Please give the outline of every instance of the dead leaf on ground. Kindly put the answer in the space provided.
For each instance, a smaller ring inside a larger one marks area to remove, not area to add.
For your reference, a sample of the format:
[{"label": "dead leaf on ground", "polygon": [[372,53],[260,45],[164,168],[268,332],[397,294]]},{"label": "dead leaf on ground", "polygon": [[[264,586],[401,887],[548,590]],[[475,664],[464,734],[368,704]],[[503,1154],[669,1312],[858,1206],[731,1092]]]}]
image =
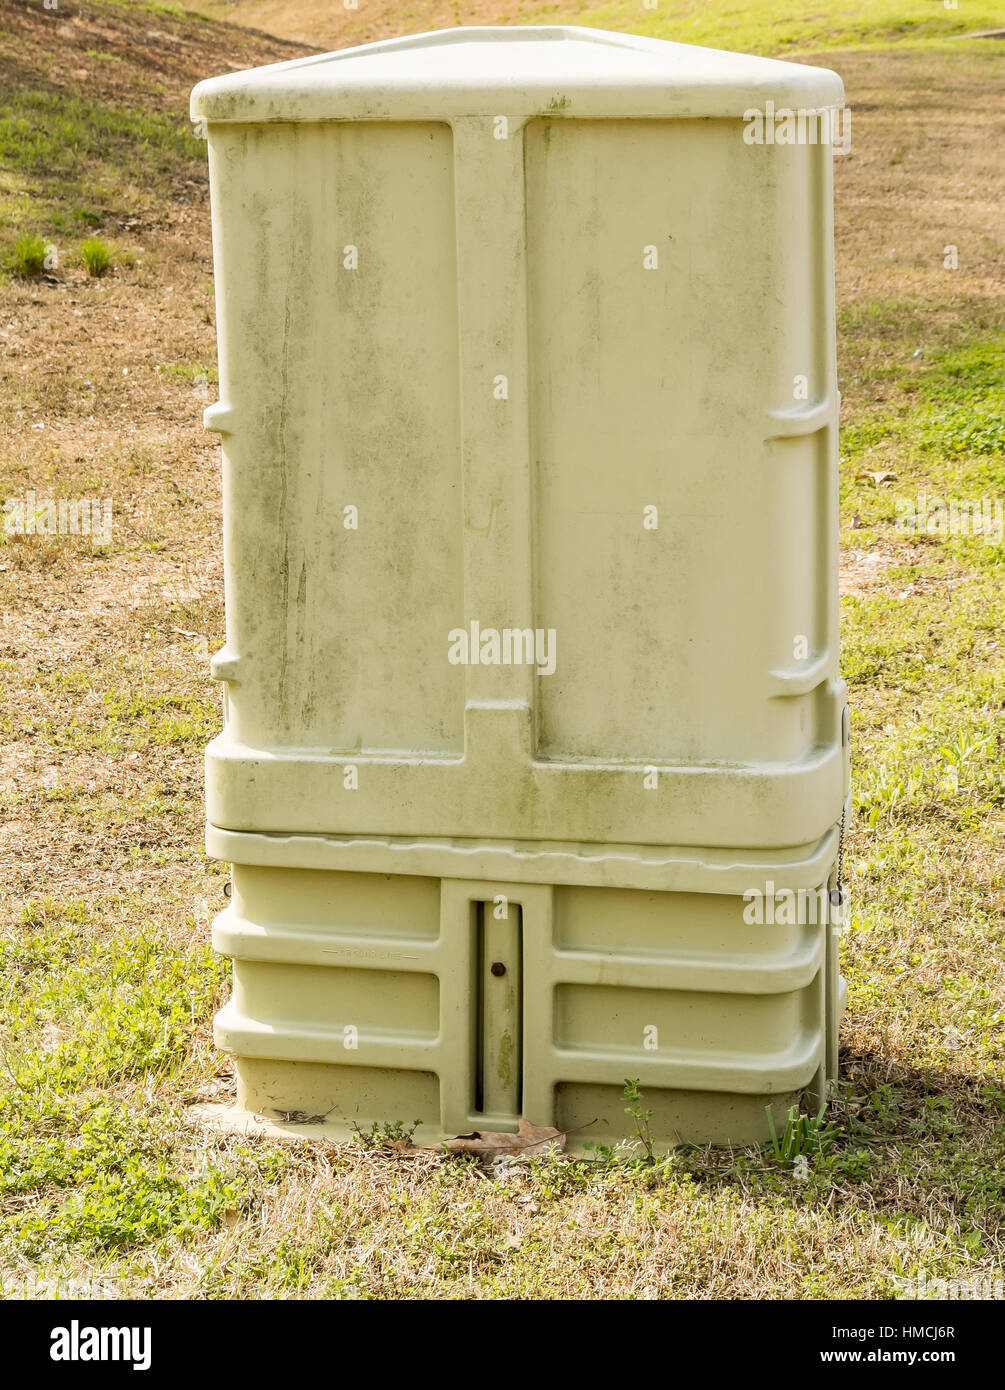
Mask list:
[{"label": "dead leaf on ground", "polygon": [[866,471],[856,475],[856,481],[864,481],[871,480],[876,486],[886,483],[891,482],[896,480],[897,475],[887,470],[881,471]]},{"label": "dead leaf on ground", "polygon": [[411,1156],[431,1152],[430,1148],[416,1145],[405,1139],[388,1140],[380,1147],[386,1152],[394,1153],[400,1156]]},{"label": "dead leaf on ground", "polygon": [[517,1133],[487,1132],[476,1132],[458,1136],[446,1142],[445,1147],[449,1152],[474,1154],[486,1159],[507,1156],[527,1156],[544,1154],[554,1147],[559,1150],[564,1149],[566,1138],[565,1132],[549,1127],[532,1125],[523,1117],[519,1117]]},{"label": "dead leaf on ground", "polygon": [[381,1151],[403,1157],[414,1157],[433,1154],[473,1154],[488,1162],[500,1158],[541,1155],[553,1148],[560,1151],[566,1146],[566,1132],[548,1127],[532,1125],[522,1116],[518,1121],[518,1132],[473,1131],[433,1145],[418,1145],[406,1139],[387,1140],[379,1145]]}]

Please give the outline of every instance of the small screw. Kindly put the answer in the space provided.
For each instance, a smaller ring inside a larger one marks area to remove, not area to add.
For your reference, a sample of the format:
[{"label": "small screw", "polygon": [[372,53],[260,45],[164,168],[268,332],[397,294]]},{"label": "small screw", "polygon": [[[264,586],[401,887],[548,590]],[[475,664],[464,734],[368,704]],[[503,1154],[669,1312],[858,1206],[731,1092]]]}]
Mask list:
[{"label": "small screw", "polygon": [[496,961],[490,967],[492,976],[499,977],[505,975],[506,971],[506,967],[504,963]]}]

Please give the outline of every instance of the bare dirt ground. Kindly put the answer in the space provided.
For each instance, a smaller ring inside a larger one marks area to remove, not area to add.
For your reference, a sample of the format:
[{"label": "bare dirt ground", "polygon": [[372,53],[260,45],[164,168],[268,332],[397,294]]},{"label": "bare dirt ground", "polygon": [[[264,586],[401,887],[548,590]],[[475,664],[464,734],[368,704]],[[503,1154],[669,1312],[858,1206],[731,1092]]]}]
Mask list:
[{"label": "bare dirt ground", "polygon": [[[205,163],[197,156],[146,183],[94,191],[102,235],[129,259],[98,280],[70,261],[42,281],[11,279],[0,295],[2,495],[109,498],[113,507],[113,543],[97,551],[88,539],[16,537],[0,549],[0,649],[6,710],[0,850],[6,894],[16,898],[40,891],[70,895],[155,884],[177,869],[135,857],[144,847],[197,849],[201,838],[200,755],[183,740],[140,748],[108,743],[107,717],[120,687],[128,704],[145,690],[149,709],[169,718],[205,697],[206,649],[221,636],[218,444],[201,426],[215,360],[212,266]],[[196,80],[222,71],[300,56],[304,48],[211,23],[194,24],[167,14],[61,5],[57,16],[5,0],[0,6],[0,95],[26,88],[70,95],[82,91],[96,108],[159,110],[186,131],[188,92]],[[8,169],[2,177],[12,203],[22,191],[63,202],[63,185]],[[108,798],[122,798],[129,808],[120,824],[101,825]],[[153,790],[178,816],[144,812]],[[83,195],[71,185],[66,201]]]},{"label": "bare dirt ground", "polygon": [[[531,0],[488,0],[477,5],[477,19],[471,18],[472,7],[459,0],[411,0],[404,5],[394,0],[363,0],[348,8],[339,0],[250,0],[212,0],[201,8],[208,9],[219,19],[325,49],[333,49],[400,36],[407,33],[420,33],[467,24],[511,24],[543,20],[542,7]],[[575,0],[565,7],[564,14],[575,9]]]}]

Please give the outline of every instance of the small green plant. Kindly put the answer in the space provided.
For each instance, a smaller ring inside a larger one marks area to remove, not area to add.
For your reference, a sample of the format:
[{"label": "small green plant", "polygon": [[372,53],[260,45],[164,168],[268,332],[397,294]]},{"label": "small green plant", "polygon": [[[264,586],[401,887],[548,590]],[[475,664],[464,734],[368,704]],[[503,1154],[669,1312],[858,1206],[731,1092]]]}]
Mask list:
[{"label": "small green plant", "polygon": [[24,278],[34,278],[40,275],[45,267],[47,252],[47,245],[44,239],[36,234],[25,234],[18,238],[15,244],[11,266],[13,273]]},{"label": "small green plant", "polygon": [[815,1116],[804,1116],[794,1104],[787,1112],[785,1128],[779,1137],[770,1107],[765,1107],[770,1138],[770,1147],[775,1158],[790,1163],[801,1155],[822,1155],[831,1147],[838,1135],[837,1126],[823,1123],[827,1106],[822,1105]]},{"label": "small green plant", "polygon": [[901,1098],[900,1093],[888,1083],[883,1082],[870,1093],[869,1104],[871,1108],[885,1125],[893,1125],[896,1121]]},{"label": "small green plant", "polygon": [[110,266],[112,257],[111,248],[101,239],[94,236],[84,241],[81,246],[81,255],[89,275],[93,278],[98,278],[104,275]]},{"label": "small green plant", "polygon": [[368,1129],[363,1129],[354,1121],[353,1125],[357,1140],[364,1149],[377,1150],[400,1144],[411,1145],[415,1131],[422,1121],[417,1119],[407,1126],[403,1121],[385,1122],[376,1122]]},{"label": "small green plant", "polygon": [[636,1128],[634,1137],[644,1150],[648,1163],[656,1163],[656,1158],[650,1124],[653,1113],[652,1109],[642,1109],[644,1098],[639,1089],[639,1079],[625,1079],[623,1098],[630,1103],[625,1108],[625,1113],[635,1121]]},{"label": "small green plant", "polygon": [[[654,1113],[652,1109],[644,1107],[644,1097],[639,1088],[639,1078],[624,1080],[623,1098],[627,1103],[625,1113],[635,1121],[635,1130],[631,1137],[614,1145],[592,1140],[585,1143],[584,1147],[590,1154],[592,1163],[599,1165],[625,1164],[634,1167],[643,1167],[648,1170],[650,1177],[656,1177],[673,1166],[674,1160],[672,1154],[659,1159],[655,1151],[655,1143],[651,1130],[650,1122]],[[640,1147],[643,1153],[636,1152]]]}]

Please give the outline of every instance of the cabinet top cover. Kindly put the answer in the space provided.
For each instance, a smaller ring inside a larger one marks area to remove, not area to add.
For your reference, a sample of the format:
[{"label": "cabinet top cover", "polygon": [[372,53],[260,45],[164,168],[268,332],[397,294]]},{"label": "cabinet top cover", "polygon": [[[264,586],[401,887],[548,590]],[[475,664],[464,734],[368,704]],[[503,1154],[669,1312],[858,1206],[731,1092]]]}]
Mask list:
[{"label": "cabinet top cover", "polygon": [[777,106],[814,110],[843,104],[843,84],[835,72],[810,66],[581,27],[468,27],[380,42],[348,50],[271,65],[200,82],[192,93],[191,116],[217,122],[425,119],[465,114],[528,113],[582,117],[739,117],[754,104],[770,99]]}]

